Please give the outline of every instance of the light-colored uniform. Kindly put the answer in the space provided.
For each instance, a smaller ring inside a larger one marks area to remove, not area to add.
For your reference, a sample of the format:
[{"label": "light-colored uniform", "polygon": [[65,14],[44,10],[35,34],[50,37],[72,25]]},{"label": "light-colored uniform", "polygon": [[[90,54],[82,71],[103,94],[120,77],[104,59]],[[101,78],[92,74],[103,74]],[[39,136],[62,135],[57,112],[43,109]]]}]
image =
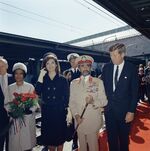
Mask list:
[{"label": "light-colored uniform", "polygon": [[80,151],[87,151],[87,144],[88,142],[89,150],[90,151],[98,151],[98,132],[102,125],[102,118],[101,109],[107,104],[107,100],[102,80],[99,79],[94,77],[88,76],[85,77],[81,76],[81,77],[72,81],[70,89],[70,97],[69,106],[74,117],[77,114],[81,115],[86,103],[85,98],[89,95],[91,95],[93,97],[94,103],[88,105],[83,117],[83,121],[82,122],[79,126],[77,131],[78,133],[80,147]]}]

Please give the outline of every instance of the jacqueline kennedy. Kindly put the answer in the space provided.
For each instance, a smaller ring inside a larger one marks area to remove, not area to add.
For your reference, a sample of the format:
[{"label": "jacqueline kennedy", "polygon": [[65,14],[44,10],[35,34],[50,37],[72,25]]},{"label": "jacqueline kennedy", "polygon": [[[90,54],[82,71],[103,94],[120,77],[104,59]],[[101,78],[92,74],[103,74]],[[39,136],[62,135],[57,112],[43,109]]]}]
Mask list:
[{"label": "jacqueline kennedy", "polygon": [[66,120],[66,108],[68,107],[69,93],[69,87],[67,82],[65,78],[59,74],[60,70],[60,67],[56,56],[52,55],[49,55],[44,58],[43,63],[43,68],[40,73],[37,84],[36,85],[36,91],[39,96],[40,94],[42,98],[41,113],[42,116],[41,127],[42,143],[48,147],[50,151],[55,151],[56,147],[58,151],[62,151],[63,149],[63,145],[65,141]]}]

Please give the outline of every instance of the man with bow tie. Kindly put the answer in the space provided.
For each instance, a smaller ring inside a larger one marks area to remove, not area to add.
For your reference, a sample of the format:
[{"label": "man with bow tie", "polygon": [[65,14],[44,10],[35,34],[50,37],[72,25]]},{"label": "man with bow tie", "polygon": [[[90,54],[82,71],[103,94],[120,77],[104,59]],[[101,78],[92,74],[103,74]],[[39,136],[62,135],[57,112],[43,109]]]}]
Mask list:
[{"label": "man with bow tie", "polygon": [[7,113],[4,107],[5,102],[4,101],[8,85],[12,83],[13,81],[12,75],[11,75],[7,73],[8,65],[7,60],[1,57],[0,60],[0,151],[3,151],[4,145],[5,140],[6,142],[6,149],[4,150],[8,151],[8,133],[5,132],[6,126],[7,128],[9,121],[9,117],[8,119]]},{"label": "man with bow tie", "polygon": [[[84,55],[77,58],[76,61],[77,64],[79,69],[80,69],[81,75],[80,77],[72,81],[70,87],[70,97],[69,106],[75,120],[75,126],[79,125],[78,129],[77,130],[79,140],[80,148],[81,151],[98,151],[98,137],[99,129],[101,128],[102,124],[102,117],[101,110],[107,103],[107,99],[105,93],[103,84],[102,80],[99,79],[91,76],[91,70],[92,64],[94,61],[92,57],[85,55]],[[85,106],[87,106],[83,116],[82,115]]]},{"label": "man with bow tie", "polygon": [[109,49],[111,60],[112,62],[105,65],[102,72],[102,77],[104,84],[105,89],[107,98],[108,100],[108,104],[105,108],[105,110],[104,115],[105,113],[106,128],[108,136],[109,151],[129,151],[129,139],[130,125],[134,118],[134,115],[136,108],[138,100],[138,73],[136,67],[131,63],[125,60],[124,59],[126,51],[126,49],[125,45],[121,43],[117,43],[117,44],[111,46]]}]

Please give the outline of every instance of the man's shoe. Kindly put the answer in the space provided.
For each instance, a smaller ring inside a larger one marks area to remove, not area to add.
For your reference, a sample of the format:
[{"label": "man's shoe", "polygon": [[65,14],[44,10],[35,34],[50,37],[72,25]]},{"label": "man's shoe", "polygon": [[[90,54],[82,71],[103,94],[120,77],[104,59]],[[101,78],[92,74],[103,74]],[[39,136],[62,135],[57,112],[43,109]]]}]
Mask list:
[{"label": "man's shoe", "polygon": [[74,143],[76,144],[72,144],[72,151],[76,150],[77,148],[78,150],[78,144]]},{"label": "man's shoe", "polygon": [[48,147],[46,146],[40,151],[48,151]]}]

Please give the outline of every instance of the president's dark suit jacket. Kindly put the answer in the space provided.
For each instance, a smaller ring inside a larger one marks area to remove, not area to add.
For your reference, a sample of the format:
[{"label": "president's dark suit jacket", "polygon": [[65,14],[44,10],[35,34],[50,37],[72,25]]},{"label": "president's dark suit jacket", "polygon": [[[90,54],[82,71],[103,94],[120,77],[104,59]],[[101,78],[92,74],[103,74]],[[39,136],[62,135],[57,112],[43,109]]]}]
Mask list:
[{"label": "president's dark suit jacket", "polygon": [[[9,121],[7,120],[9,120],[7,114],[7,113],[4,107],[4,96],[0,85],[0,135],[2,133],[5,128],[8,124]],[[8,74],[8,85],[14,82],[12,75]]]},{"label": "president's dark suit jacket", "polygon": [[137,71],[136,66],[129,62],[125,61],[124,67],[123,68],[118,82],[116,88],[116,89],[113,93],[113,69],[114,65],[111,63],[105,65],[103,69],[102,76],[108,101],[108,104],[105,109],[106,112],[111,110],[117,118],[124,118],[127,112],[135,112],[137,104],[138,98],[138,75]]}]

